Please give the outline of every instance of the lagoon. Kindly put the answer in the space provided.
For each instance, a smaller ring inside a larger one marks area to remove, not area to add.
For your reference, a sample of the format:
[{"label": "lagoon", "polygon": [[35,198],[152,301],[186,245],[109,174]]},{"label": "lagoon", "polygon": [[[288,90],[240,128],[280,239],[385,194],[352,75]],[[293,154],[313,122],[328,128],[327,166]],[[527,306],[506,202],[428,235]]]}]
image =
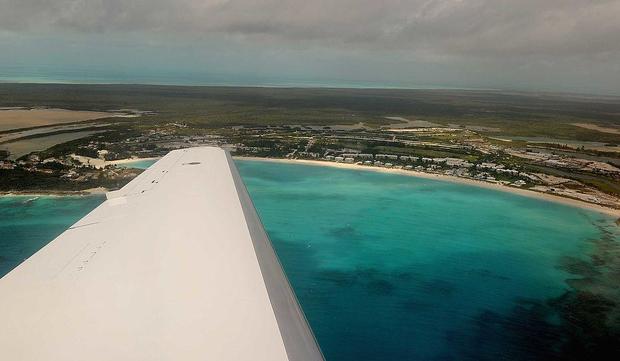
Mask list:
[{"label": "lagoon", "polygon": [[9,159],[14,160],[35,151],[42,151],[55,145],[86,137],[102,132],[103,131],[95,131],[90,130],[86,131],[80,131],[55,134],[33,138],[29,138],[17,140],[6,143],[0,144],[0,150],[5,150],[11,152]]}]

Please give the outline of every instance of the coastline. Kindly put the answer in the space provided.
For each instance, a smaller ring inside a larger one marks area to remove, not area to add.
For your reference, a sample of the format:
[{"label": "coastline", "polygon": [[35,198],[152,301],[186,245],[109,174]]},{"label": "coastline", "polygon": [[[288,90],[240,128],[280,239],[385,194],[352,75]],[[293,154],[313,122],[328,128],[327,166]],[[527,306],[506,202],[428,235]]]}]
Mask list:
[{"label": "coastline", "polygon": [[109,165],[119,165],[137,162],[143,161],[156,160],[160,159],[161,157],[132,158],[128,158],[110,161],[104,160],[104,159],[82,156],[71,154],[71,157],[79,161],[83,164],[89,165],[99,169],[104,168]]},{"label": "coastline", "polygon": [[75,191],[61,191],[57,190],[43,191],[0,191],[0,197],[38,197],[42,196],[49,197],[82,196],[105,195],[109,190],[104,187],[97,187],[88,189]]},{"label": "coastline", "polygon": [[412,170],[408,170],[389,168],[384,168],[346,163],[340,163],[316,160],[292,159],[249,157],[238,156],[233,159],[272,162],[276,162],[294,164],[301,164],[317,166],[324,166],[345,169],[377,172],[410,176],[414,177],[468,185],[511,193],[519,195],[563,204],[609,215],[610,216],[620,218],[620,209],[615,209],[571,198],[564,197],[556,195],[518,188],[471,179],[445,175],[428,173]]},{"label": "coastline", "polygon": [[[600,205],[562,196],[539,192],[531,190],[512,187],[504,185],[466,178],[408,170],[389,168],[385,168],[346,163],[341,163],[316,160],[271,158],[255,157],[235,156],[234,159],[295,164],[301,164],[315,166],[324,166],[343,169],[378,172],[382,173],[395,174],[467,185],[511,193],[527,197],[550,201],[605,214],[620,219],[620,209],[611,208]],[[0,197],[9,196],[87,196],[107,193],[109,190],[103,187],[99,187],[77,191],[0,191]],[[130,158],[112,161],[107,162],[103,161],[106,165],[130,163],[140,161],[160,159],[156,157],[149,158]]]},{"label": "coastline", "polygon": [[[97,187],[88,189],[71,191],[71,190],[47,190],[28,191],[30,190],[22,191],[17,190],[9,191],[0,191],[0,197],[21,196],[39,197],[40,196],[58,197],[63,196],[81,196],[104,195],[111,190],[104,187]],[[159,157],[135,158],[129,158],[111,161],[107,161],[99,159],[80,156],[73,156],[84,163],[89,164],[97,168],[102,168],[108,165],[119,165],[143,161],[162,159]]]},{"label": "coastline", "polygon": [[162,158],[163,157],[147,157],[145,158],[129,158],[111,161],[107,161],[107,165],[113,165],[131,163],[142,161],[158,160]]}]

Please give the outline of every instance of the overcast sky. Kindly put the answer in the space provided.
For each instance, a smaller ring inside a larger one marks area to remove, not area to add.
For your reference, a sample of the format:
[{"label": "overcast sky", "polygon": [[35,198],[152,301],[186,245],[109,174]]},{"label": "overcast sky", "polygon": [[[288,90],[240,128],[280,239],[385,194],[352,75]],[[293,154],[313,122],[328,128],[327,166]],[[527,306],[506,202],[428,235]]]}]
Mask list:
[{"label": "overcast sky", "polygon": [[620,94],[620,0],[236,0],[0,0],[0,72],[27,77],[35,73],[65,69],[105,72],[110,70],[128,73],[193,74],[209,74],[258,82],[262,79],[279,79],[283,81],[315,81],[319,83],[371,83],[397,85],[550,90]]}]

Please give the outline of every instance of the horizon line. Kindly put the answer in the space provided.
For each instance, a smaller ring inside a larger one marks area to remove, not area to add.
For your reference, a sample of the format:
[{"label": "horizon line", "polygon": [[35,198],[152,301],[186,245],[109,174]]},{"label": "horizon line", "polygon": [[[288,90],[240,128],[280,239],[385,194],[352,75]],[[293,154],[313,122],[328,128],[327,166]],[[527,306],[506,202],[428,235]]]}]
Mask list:
[{"label": "horizon line", "polygon": [[219,83],[219,82],[199,84],[168,83],[162,82],[112,82],[72,81],[59,80],[43,81],[32,81],[6,80],[0,79],[0,85],[61,85],[122,86],[157,86],[174,87],[233,88],[253,88],[276,89],[305,89],[309,90],[313,89],[338,90],[414,90],[437,91],[476,91],[485,92],[559,95],[605,98],[620,98],[620,93],[594,93],[571,91],[549,90],[533,90],[501,88],[469,87],[429,86],[395,86],[385,85],[371,86],[365,85],[355,86],[320,84],[305,85],[301,83],[282,84],[262,83],[255,84],[249,83],[233,84],[235,83]]}]

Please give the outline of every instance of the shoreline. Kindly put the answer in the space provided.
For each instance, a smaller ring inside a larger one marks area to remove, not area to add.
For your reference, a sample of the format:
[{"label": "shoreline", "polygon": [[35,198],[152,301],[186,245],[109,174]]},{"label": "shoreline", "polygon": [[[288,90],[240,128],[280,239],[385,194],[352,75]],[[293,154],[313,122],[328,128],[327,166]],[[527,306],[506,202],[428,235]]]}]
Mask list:
[{"label": "shoreline", "polygon": [[82,164],[92,166],[98,169],[104,168],[110,165],[119,165],[137,162],[144,161],[157,160],[162,158],[160,157],[133,158],[128,158],[110,161],[105,160],[100,158],[95,158],[71,154],[70,156],[74,159],[82,163]]},{"label": "shoreline", "polygon": [[[8,191],[0,191],[0,197],[21,196],[39,197],[42,196],[56,197],[67,196],[81,196],[104,195],[111,190],[104,187],[96,187],[87,189],[74,191],[70,190],[43,190],[31,191],[27,190],[23,191],[18,190]],[[119,165],[136,162],[161,159],[161,157],[132,158],[128,158],[111,161],[107,161],[99,159],[80,156],[74,156],[79,160],[84,160],[89,161],[94,160],[96,164],[86,163],[98,168],[102,168],[109,165]]]},{"label": "shoreline", "polygon": [[127,158],[118,160],[110,161],[106,161],[108,166],[109,165],[113,165],[131,163],[143,161],[158,160],[162,158],[163,157],[148,157],[144,158]]},{"label": "shoreline", "polygon": [[42,197],[40,196],[49,197],[81,196],[105,195],[109,190],[104,187],[97,187],[83,190],[73,191],[68,190],[66,191],[53,190],[47,191],[42,190],[40,191],[0,191],[0,197]]},{"label": "shoreline", "polygon": [[[506,192],[527,197],[549,201],[605,214],[614,217],[620,218],[620,209],[616,209],[576,199],[545,193],[477,180],[441,174],[436,174],[403,169],[385,168],[346,163],[340,163],[317,160],[292,159],[236,156],[232,159],[295,164],[301,164],[315,166],[320,166],[362,171],[370,171],[382,173],[402,175],[426,179],[462,184],[499,191]],[[52,190],[48,191],[0,191],[0,197],[11,196],[88,196],[108,193],[109,190],[103,187],[98,187],[79,191],[56,191]],[[140,161],[161,159],[157,157],[151,157],[147,158],[130,158],[106,162],[110,165],[130,163]]]},{"label": "shoreline", "polygon": [[389,168],[384,168],[346,163],[340,163],[317,160],[293,159],[251,157],[237,156],[233,159],[296,164],[301,164],[317,166],[324,166],[343,169],[367,171],[371,171],[383,173],[403,175],[426,179],[455,183],[473,186],[500,191],[553,202],[597,212],[620,218],[620,209],[609,208],[604,206],[575,199],[531,190],[518,188],[471,179],[445,175],[428,173],[412,170],[408,170]]}]

